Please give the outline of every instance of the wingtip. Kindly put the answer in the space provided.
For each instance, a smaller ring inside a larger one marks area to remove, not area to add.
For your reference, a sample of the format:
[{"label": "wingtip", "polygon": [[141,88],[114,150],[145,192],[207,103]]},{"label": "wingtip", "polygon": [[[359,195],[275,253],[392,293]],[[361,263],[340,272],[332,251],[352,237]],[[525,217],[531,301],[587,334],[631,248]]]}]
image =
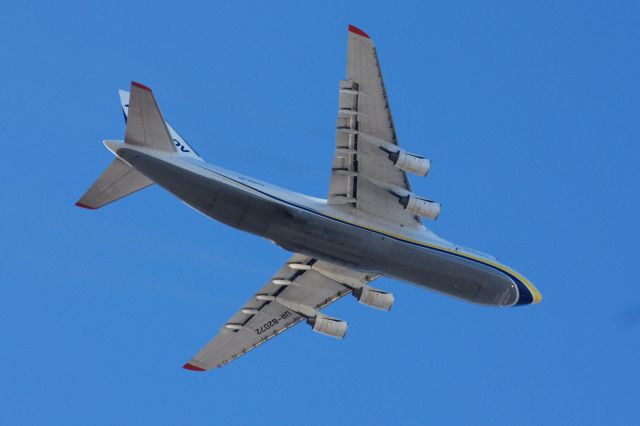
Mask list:
[{"label": "wingtip", "polygon": [[355,26],[350,24],[348,27],[348,31],[353,33],[370,39],[371,37],[365,32],[359,28]]},{"label": "wingtip", "polygon": [[75,206],[91,210],[95,210],[97,208],[88,205],[81,202],[77,202],[76,201]]},{"label": "wingtip", "polygon": [[183,368],[188,370],[195,371],[199,372],[206,371],[205,369],[198,367],[190,363],[186,363],[183,367]]},{"label": "wingtip", "polygon": [[131,85],[140,88],[149,92],[153,92],[152,91],[149,87],[137,82],[133,81],[132,80]]}]

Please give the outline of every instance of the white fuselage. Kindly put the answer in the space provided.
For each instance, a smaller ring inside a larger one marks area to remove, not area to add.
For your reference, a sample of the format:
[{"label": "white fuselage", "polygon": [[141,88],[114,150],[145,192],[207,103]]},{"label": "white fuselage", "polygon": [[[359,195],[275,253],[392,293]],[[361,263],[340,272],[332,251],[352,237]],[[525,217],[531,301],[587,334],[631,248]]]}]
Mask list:
[{"label": "white fuselage", "polygon": [[383,219],[354,209],[350,210],[329,204],[325,200],[297,193],[193,159],[141,147],[121,144],[108,147],[115,153],[146,176],[200,212],[223,223],[268,239],[288,250],[301,253],[359,270],[374,272],[389,276],[472,302],[496,306],[512,306],[536,303],[540,300],[539,292],[524,277],[489,256],[457,246],[440,238],[424,227],[409,228],[391,224]]}]

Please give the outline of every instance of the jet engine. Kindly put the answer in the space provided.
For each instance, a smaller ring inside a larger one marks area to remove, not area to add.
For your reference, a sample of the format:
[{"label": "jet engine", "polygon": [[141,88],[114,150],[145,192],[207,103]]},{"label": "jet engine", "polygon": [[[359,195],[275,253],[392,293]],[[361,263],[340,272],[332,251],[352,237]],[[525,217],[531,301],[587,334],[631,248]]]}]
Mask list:
[{"label": "jet engine", "polygon": [[389,153],[389,158],[394,164],[394,166],[404,171],[412,173],[421,176],[426,176],[429,171],[431,166],[431,162],[430,160],[407,152],[403,150],[394,151]]},{"label": "jet engine", "polygon": [[412,194],[410,194],[399,198],[400,204],[408,211],[416,215],[434,220],[439,216],[441,209],[440,203],[420,198]]},{"label": "jet engine", "polygon": [[313,331],[322,334],[335,338],[342,339],[345,337],[348,327],[347,321],[345,321],[322,315],[317,315],[314,317],[309,317],[306,322],[312,327]]},{"label": "jet engine", "polygon": [[380,310],[389,311],[394,303],[394,298],[393,294],[382,291],[366,285],[364,286],[353,290],[353,294],[360,303]]}]

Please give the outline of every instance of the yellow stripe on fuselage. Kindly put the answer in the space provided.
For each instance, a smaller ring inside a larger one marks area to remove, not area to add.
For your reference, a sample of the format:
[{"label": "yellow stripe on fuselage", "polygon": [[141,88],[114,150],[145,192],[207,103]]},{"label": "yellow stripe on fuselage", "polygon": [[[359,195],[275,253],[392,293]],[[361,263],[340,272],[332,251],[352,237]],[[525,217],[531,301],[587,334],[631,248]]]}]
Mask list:
[{"label": "yellow stripe on fuselage", "polygon": [[[539,303],[542,299],[542,295],[533,284],[520,274],[500,263],[464,252],[459,251],[418,240],[412,239],[403,235],[391,233],[387,231],[378,229],[364,224],[350,221],[342,217],[334,216],[324,212],[318,211],[305,207],[317,213],[339,221],[343,222],[403,241],[446,252],[491,266],[506,273],[514,276],[520,280],[531,292],[533,296],[533,304]],[[246,184],[241,184],[230,178],[218,172],[202,167],[229,181],[233,185],[239,188],[249,188],[260,193],[263,192]]]},{"label": "yellow stripe on fuselage", "polygon": [[334,219],[348,223],[378,233],[400,240],[413,243],[418,245],[435,249],[478,261],[478,262],[490,265],[502,271],[517,277],[531,292],[533,296],[533,304],[539,303],[542,299],[542,295],[534,285],[523,276],[515,271],[500,263],[496,262],[464,252],[457,251],[449,248],[436,245],[417,240],[412,239],[403,235],[392,233],[371,227],[360,223],[352,222],[340,217],[330,215],[326,213],[321,213]]}]

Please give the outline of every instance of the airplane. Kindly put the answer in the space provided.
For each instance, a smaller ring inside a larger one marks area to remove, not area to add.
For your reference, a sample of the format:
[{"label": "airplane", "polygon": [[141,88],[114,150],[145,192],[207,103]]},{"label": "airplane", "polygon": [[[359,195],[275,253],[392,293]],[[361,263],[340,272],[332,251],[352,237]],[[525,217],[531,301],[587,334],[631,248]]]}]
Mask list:
[{"label": "airplane", "polygon": [[94,210],[154,184],[159,185],[196,210],[217,221],[267,239],[293,254],[278,270],[221,328],[217,335],[183,366],[188,370],[203,371],[221,367],[304,320],[317,333],[341,339],[347,334],[347,322],[321,313],[322,308],[351,293],[361,304],[388,312],[394,303],[394,295],[373,287],[369,284],[383,275],[473,303],[501,307],[519,306],[540,303],[542,295],[525,277],[492,256],[445,241],[425,226],[424,219],[435,220],[441,212],[440,204],[412,192],[407,173],[426,177],[431,166],[430,159],[407,152],[399,146],[374,41],[362,30],[349,24],[346,79],[339,82],[339,102],[334,153],[327,199],[323,199],[297,193],[206,163],[163,117],[151,89],[133,81],[129,92],[119,91],[126,124],[124,141],[107,140],[103,142],[116,158],[75,205]]}]

